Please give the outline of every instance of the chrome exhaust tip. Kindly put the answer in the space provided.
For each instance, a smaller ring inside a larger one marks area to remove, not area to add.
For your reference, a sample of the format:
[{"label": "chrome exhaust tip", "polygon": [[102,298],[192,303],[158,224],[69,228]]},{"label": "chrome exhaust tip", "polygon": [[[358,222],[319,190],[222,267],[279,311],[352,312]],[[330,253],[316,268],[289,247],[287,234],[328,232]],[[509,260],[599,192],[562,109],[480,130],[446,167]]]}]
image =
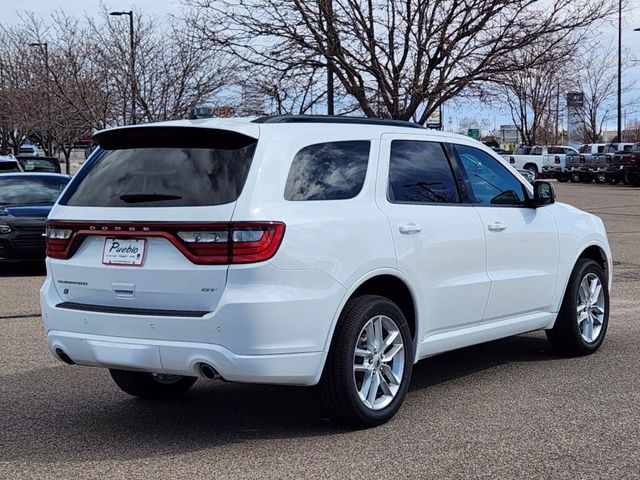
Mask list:
[{"label": "chrome exhaust tip", "polygon": [[208,379],[213,380],[214,380],[220,377],[219,373],[212,367],[211,366],[206,364],[202,364],[200,368],[201,375]]},{"label": "chrome exhaust tip", "polygon": [[56,354],[60,360],[69,365],[73,365],[76,363],[60,348],[56,348],[55,351]]}]

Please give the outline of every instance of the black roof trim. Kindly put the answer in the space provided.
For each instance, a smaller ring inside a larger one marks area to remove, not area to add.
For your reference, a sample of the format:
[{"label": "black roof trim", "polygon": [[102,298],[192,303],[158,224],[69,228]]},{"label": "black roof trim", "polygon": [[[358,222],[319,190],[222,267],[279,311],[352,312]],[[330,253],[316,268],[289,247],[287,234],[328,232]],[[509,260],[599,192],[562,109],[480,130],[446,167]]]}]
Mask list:
[{"label": "black roof trim", "polygon": [[355,124],[388,126],[416,128],[424,129],[424,126],[414,122],[398,120],[364,117],[337,116],[323,115],[278,115],[276,116],[264,116],[253,120],[252,123],[315,123]]}]

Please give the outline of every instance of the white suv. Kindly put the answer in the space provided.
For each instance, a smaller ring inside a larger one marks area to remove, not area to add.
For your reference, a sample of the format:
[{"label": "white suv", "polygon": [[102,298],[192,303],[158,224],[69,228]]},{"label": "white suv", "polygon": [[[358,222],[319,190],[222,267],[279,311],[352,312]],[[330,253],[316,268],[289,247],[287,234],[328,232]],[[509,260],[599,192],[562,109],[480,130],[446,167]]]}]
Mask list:
[{"label": "white suv", "polygon": [[391,418],[405,399],[414,363],[433,354],[543,328],[554,347],[567,354],[580,355],[596,352],[604,338],[608,320],[612,260],[605,229],[599,218],[555,201],[551,184],[542,181],[532,186],[490,149],[467,137],[431,131],[404,122],[328,117],[274,117],[258,119],[180,121],[110,129],[94,135],[98,147],[69,185],[48,217],[47,278],[40,295],[48,348],[66,363],[109,368],[117,385],[126,392],[142,398],[166,398],[183,394],[200,376],[242,382],[319,386],[334,417],[361,426],[375,426]]}]

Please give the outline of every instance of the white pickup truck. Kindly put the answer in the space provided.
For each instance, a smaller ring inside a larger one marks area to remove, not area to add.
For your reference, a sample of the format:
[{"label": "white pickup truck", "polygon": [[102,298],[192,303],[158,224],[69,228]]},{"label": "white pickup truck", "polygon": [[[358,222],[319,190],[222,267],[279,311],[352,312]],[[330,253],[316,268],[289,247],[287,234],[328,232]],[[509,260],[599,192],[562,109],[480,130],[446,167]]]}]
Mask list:
[{"label": "white pickup truck", "polygon": [[523,146],[517,147],[515,151],[511,154],[506,154],[502,156],[516,169],[528,170],[537,178],[541,176],[548,177],[555,177],[562,181],[566,180],[563,171],[565,164],[565,158],[567,154],[577,153],[577,151],[571,147],[565,146],[538,146],[533,147]]}]

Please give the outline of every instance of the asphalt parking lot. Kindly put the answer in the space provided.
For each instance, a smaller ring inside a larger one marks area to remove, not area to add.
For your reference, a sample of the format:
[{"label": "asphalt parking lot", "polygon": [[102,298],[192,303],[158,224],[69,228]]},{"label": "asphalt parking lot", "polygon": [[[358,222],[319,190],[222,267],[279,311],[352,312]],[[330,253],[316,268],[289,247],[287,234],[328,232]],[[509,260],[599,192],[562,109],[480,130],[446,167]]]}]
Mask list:
[{"label": "asphalt parking lot", "polygon": [[315,389],[238,385],[200,380],[181,402],[151,403],[132,399],[117,389],[106,371],[65,365],[53,359],[44,346],[37,292],[43,280],[42,268],[3,268],[0,274],[0,478],[376,478],[564,478],[569,479],[640,478],[640,245],[640,188],[603,185],[557,184],[558,199],[598,214],[606,223],[615,259],[611,319],[606,341],[597,355],[572,360],[553,355],[543,333],[533,333],[449,353],[422,361],[414,369],[411,390],[401,411],[390,423],[374,430],[350,431],[331,423],[316,406]]}]

